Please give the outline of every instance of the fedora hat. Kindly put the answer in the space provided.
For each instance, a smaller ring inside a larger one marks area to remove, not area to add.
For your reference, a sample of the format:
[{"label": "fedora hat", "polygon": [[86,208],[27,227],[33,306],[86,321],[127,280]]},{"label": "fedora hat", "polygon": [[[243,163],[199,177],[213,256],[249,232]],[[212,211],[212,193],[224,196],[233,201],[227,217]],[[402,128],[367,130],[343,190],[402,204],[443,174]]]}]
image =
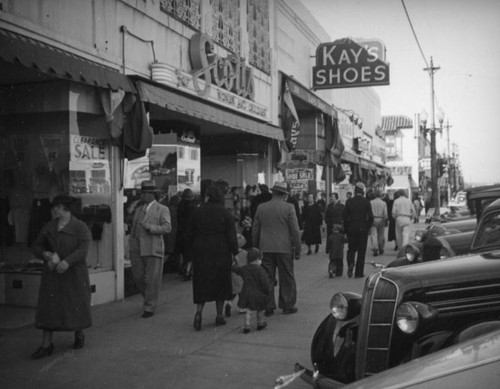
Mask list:
[{"label": "fedora hat", "polygon": [[271,191],[287,194],[289,193],[288,187],[286,182],[276,182],[272,188],[271,187]]},{"label": "fedora hat", "polygon": [[156,183],[154,181],[150,180],[146,180],[141,183],[141,191],[144,192],[157,192],[160,190],[156,187]]}]

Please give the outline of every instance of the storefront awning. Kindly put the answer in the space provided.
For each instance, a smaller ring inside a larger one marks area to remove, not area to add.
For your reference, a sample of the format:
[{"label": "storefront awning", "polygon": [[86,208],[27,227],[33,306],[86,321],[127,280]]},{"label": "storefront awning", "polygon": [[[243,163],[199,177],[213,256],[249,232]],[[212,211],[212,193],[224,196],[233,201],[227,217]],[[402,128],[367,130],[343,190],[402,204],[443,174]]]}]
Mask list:
[{"label": "storefront awning", "polygon": [[294,79],[282,73],[284,78],[285,76],[292,94],[313,107],[334,118],[338,118],[337,111],[328,103],[319,97],[314,93]]},{"label": "storefront awning", "polygon": [[344,161],[356,164],[359,164],[359,160],[358,156],[349,152],[344,150],[344,151],[342,154],[341,159]]},{"label": "storefront awning", "polygon": [[360,157],[359,160],[360,167],[366,169],[371,170],[375,170],[376,168],[376,164],[373,162]]},{"label": "storefront awning", "polygon": [[210,122],[215,123],[249,133],[278,140],[284,140],[283,131],[282,129],[266,123],[259,122],[250,118],[231,112],[184,94],[178,93],[165,87],[160,87],[152,84],[137,80],[135,84],[142,100],[180,113]]},{"label": "storefront awning", "polygon": [[51,77],[88,84],[94,86],[135,93],[134,85],[128,77],[111,68],[99,65],[84,58],[39,41],[4,29],[0,29],[0,59],[11,64],[20,65],[28,69],[42,73]]}]

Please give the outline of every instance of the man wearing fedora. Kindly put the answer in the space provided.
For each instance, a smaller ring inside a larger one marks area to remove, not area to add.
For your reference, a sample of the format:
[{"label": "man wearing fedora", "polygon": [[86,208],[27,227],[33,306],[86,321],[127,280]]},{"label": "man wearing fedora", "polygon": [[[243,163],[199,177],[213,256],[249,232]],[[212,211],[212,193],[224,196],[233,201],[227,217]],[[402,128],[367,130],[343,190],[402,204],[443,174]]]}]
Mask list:
[{"label": "man wearing fedora", "polygon": [[294,206],[286,202],[285,198],[288,193],[288,188],[286,182],[278,182],[271,188],[272,196],[271,200],[261,204],[257,208],[252,229],[253,244],[263,252],[263,260],[262,265],[268,274],[271,296],[265,316],[271,316],[276,308],[274,289],[277,268],[278,271],[279,283],[279,301],[278,305],[282,310],[284,314],[291,314],[297,312],[296,303],[297,294],[294,273],[294,257],[299,260],[301,251],[301,242],[300,233]]},{"label": "man wearing fedora", "polygon": [[153,316],[157,304],[162,278],[163,271],[164,251],[165,249],[163,235],[171,232],[171,222],[169,209],[165,206],[156,201],[156,194],[158,190],[154,181],[142,181],[141,188],[141,204],[135,210],[132,225],[129,245],[131,266],[133,277],[138,289],[144,298],[143,303],[144,311],[142,317],[147,318]]}]

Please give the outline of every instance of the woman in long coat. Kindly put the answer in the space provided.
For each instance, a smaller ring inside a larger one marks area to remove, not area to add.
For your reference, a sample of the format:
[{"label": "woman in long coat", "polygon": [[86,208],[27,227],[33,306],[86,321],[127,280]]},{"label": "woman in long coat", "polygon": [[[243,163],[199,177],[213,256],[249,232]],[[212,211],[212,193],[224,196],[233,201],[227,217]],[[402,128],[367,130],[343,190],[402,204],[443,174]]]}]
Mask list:
[{"label": "woman in long coat", "polygon": [[317,203],[314,202],[314,196],[311,194],[309,194],[308,199],[308,203],[304,206],[302,214],[304,225],[304,229],[302,239],[308,247],[307,255],[311,255],[311,245],[315,245],[315,252],[317,253],[322,240],[321,235],[321,225],[323,221],[323,217],[320,208]]},{"label": "woman in long coat", "polygon": [[231,212],[224,207],[222,191],[215,187],[209,187],[206,194],[207,202],[200,207],[194,210],[187,229],[187,245],[193,265],[193,301],[197,306],[193,326],[197,331],[201,330],[202,312],[206,302],[216,301],[216,325],[226,324],[222,314],[224,301],[232,299],[232,289],[231,272],[233,255],[238,254],[238,248],[235,222]]},{"label": "woman in long coat", "polygon": [[90,309],[91,294],[89,277],[86,260],[90,241],[90,232],[85,223],[73,217],[70,208],[77,199],[64,195],[57,195],[51,204],[53,219],[43,227],[32,247],[35,256],[44,260],[46,264],[42,274],[35,320],[35,327],[43,330],[43,343],[31,356],[36,360],[52,354],[54,350],[52,340],[54,331],[74,331],[74,349],[83,348],[84,342],[84,336],[83,329],[90,327],[92,323]]}]

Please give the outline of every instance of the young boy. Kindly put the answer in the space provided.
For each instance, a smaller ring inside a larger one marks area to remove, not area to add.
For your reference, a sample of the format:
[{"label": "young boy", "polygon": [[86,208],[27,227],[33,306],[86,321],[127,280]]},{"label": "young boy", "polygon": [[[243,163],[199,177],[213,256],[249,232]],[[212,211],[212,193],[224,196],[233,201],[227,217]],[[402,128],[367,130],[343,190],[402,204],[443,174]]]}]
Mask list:
[{"label": "young boy", "polygon": [[267,273],[261,266],[262,260],[262,252],[256,248],[250,248],[247,252],[247,265],[239,267],[233,265],[233,271],[243,278],[243,286],[239,296],[238,305],[241,309],[246,309],[243,332],[246,334],[250,332],[251,319],[254,312],[256,312],[257,320],[257,330],[262,330],[268,326],[264,319],[264,312],[267,307],[270,295]]},{"label": "young boy", "polygon": [[327,242],[326,251],[329,255],[329,261],[328,270],[329,278],[334,278],[334,276],[342,276],[343,272],[343,261],[344,245],[347,241],[342,226],[338,224],[334,224],[332,228],[332,232],[329,236]]}]

